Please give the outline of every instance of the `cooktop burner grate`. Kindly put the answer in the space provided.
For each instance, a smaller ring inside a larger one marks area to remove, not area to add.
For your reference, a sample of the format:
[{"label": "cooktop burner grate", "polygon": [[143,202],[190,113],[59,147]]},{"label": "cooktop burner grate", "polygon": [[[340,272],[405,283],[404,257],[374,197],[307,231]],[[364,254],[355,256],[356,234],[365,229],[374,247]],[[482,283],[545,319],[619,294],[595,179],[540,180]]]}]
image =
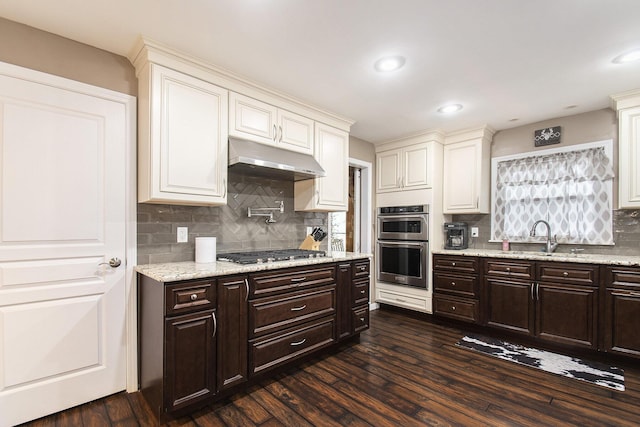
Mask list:
[{"label": "cooktop burner grate", "polygon": [[227,261],[242,264],[249,264],[264,263],[289,260],[322,257],[326,256],[326,252],[322,251],[297,249],[286,249],[282,250],[268,250],[262,251],[240,252],[220,254],[217,256],[217,260],[222,261]]}]

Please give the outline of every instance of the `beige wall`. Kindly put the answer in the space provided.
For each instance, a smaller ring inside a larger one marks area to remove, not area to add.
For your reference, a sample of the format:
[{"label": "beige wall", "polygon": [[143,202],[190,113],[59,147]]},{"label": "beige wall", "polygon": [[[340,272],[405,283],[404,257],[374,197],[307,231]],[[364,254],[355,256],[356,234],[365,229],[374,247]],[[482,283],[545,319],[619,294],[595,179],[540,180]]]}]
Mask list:
[{"label": "beige wall", "polygon": [[[611,139],[617,142],[617,119],[614,111],[608,108],[576,115],[558,118],[505,130],[499,131],[494,135],[491,151],[491,157],[497,157],[545,149]],[[562,135],[560,144],[543,147],[534,147],[534,131],[540,129],[554,126],[561,126]]]},{"label": "beige wall", "polygon": [[137,96],[137,81],[134,69],[127,58],[81,43],[2,18],[0,18],[0,61],[13,64],[128,94]]}]

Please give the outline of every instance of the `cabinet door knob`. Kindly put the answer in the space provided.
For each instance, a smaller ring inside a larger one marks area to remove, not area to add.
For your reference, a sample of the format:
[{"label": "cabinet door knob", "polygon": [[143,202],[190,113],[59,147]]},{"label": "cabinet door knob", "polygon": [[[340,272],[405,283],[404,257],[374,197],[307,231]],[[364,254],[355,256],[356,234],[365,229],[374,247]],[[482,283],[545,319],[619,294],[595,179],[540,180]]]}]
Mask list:
[{"label": "cabinet door knob", "polygon": [[193,293],[195,294],[191,294],[190,297],[191,301],[193,301],[197,300],[198,296],[197,298],[197,294]]},{"label": "cabinet door knob", "polygon": [[366,291],[365,290],[361,290],[360,293],[364,295]]},{"label": "cabinet door knob", "polygon": [[361,322],[364,322],[365,320],[362,316],[360,319]]},{"label": "cabinet door knob", "polygon": [[563,271],[563,276],[566,277],[570,274],[569,273],[565,271],[564,273]]},{"label": "cabinet door knob", "polygon": [[511,271],[510,267],[507,267],[506,270],[507,274],[508,273]]},{"label": "cabinet door knob", "polygon": [[452,266],[456,267],[454,266],[456,266],[456,262],[452,262]]},{"label": "cabinet door knob", "polygon": [[453,286],[457,285],[456,284],[456,283],[452,281],[451,284]]},{"label": "cabinet door knob", "polygon": [[456,306],[452,306],[451,310],[452,308],[452,311],[454,311],[456,310]]}]

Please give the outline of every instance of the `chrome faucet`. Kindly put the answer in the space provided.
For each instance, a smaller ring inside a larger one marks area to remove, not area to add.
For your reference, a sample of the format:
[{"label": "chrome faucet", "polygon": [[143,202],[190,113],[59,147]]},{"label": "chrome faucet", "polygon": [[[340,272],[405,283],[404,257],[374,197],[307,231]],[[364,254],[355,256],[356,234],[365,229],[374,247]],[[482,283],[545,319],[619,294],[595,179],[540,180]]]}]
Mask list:
[{"label": "chrome faucet", "polygon": [[536,228],[539,223],[543,223],[547,229],[547,236],[545,252],[549,255],[556,249],[558,245],[557,241],[554,235],[554,240],[556,240],[552,242],[551,237],[551,230],[550,226],[548,222],[544,220],[538,220],[534,222],[534,223],[530,231],[530,236],[535,237]]}]

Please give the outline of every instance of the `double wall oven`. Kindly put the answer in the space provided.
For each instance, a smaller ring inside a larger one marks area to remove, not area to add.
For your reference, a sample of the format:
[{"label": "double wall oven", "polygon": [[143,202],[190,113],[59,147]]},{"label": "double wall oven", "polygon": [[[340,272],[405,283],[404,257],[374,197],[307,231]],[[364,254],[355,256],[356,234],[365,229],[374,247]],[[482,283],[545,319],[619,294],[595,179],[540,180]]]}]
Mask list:
[{"label": "double wall oven", "polygon": [[428,205],[415,205],[411,206],[382,207],[378,209],[377,224],[377,277],[379,281],[395,284],[427,289],[429,281],[427,275],[429,258],[428,243],[429,245]]}]

